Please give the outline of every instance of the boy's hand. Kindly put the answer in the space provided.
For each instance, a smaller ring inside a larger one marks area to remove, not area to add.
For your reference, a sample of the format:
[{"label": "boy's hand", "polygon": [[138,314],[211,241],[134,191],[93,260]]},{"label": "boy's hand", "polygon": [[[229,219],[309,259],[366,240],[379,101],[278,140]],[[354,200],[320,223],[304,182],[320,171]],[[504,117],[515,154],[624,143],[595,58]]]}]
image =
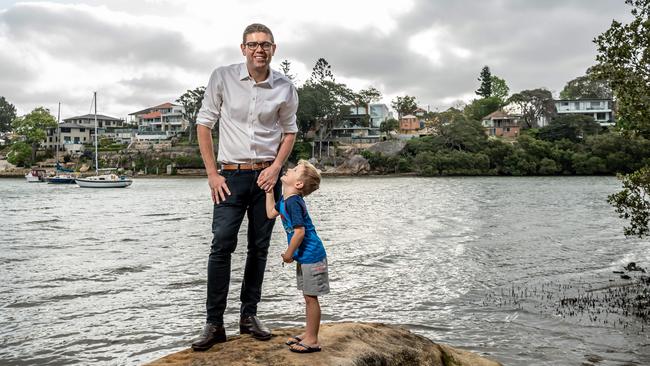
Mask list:
[{"label": "boy's hand", "polygon": [[282,257],[284,263],[291,263],[295,260],[292,257],[292,255],[290,255],[286,252],[285,252],[281,254],[281,258]]}]

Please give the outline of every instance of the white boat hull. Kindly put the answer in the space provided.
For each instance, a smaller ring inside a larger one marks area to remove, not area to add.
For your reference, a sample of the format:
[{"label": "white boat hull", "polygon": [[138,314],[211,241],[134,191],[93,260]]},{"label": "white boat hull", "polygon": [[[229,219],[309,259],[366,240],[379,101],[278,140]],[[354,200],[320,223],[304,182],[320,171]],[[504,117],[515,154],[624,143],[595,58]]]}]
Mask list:
[{"label": "white boat hull", "polygon": [[82,188],[122,188],[127,187],[131,185],[133,181],[130,179],[113,176],[107,175],[109,176],[98,176],[86,178],[79,178],[74,181]]}]

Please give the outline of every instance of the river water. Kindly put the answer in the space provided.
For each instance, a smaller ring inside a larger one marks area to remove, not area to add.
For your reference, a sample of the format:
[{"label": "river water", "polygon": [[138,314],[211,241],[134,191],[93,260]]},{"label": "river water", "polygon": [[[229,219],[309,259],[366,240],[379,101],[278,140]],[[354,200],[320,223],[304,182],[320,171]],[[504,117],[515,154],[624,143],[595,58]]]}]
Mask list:
[{"label": "river water", "polygon": [[[367,321],[400,324],[434,341],[474,351],[509,365],[583,365],[650,365],[650,331],[633,318],[627,318],[627,325],[562,315],[557,309],[556,295],[572,286],[592,288],[611,284],[612,272],[633,260],[644,267],[650,264],[650,241],[623,237],[621,221],[605,198],[621,187],[614,177],[532,177],[426,178],[392,177],[388,178],[325,178],[320,191],[307,198],[311,216],[328,250],[332,293],[321,299],[324,321]],[[132,365],[144,363],[185,348],[200,333],[204,320],[206,263],[211,237],[211,204],[205,179],[183,178],[175,179],[138,179],[127,189],[101,190],[27,183],[17,179],[0,179],[0,365]],[[259,314],[270,328],[300,325],[304,323],[302,298],[295,288],[293,267],[281,267],[280,254],[287,242],[278,222],[272,241]],[[231,294],[225,321],[229,334],[237,333],[239,288],[245,254],[245,222],[233,260]],[[513,303],[516,293],[545,287],[553,294],[547,302],[531,296]]]}]

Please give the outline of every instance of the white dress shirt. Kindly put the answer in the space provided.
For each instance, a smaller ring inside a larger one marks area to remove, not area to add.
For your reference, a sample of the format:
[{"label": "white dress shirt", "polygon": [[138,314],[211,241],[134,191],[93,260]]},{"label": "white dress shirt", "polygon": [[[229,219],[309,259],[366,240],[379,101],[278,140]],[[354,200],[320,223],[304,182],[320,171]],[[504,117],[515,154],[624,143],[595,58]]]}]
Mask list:
[{"label": "white dress shirt", "polygon": [[296,113],[298,106],[298,98],[296,88],[287,77],[277,71],[271,70],[267,79],[257,84],[249,75],[245,63],[216,68],[212,74],[206,88],[201,108],[197,116],[197,123],[212,129],[219,120],[218,161],[224,163],[245,163],[273,161],[277,154],[283,133],[294,133],[298,131],[296,123]]}]

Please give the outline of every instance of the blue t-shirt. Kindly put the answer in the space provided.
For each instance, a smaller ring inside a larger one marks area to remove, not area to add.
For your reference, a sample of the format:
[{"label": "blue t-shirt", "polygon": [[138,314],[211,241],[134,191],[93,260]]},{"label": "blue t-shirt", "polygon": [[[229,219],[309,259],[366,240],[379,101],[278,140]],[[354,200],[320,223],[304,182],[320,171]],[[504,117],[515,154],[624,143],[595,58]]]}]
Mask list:
[{"label": "blue t-shirt", "polygon": [[302,264],[316,263],[326,258],[326,252],[321,240],[318,236],[307,210],[305,202],[302,196],[298,195],[294,195],[285,200],[283,196],[276,204],[275,208],[280,214],[284,228],[287,234],[288,242],[290,243],[294,233],[294,228],[300,227],[304,227],[305,231],[305,236],[302,243],[294,253],[293,259]]}]

